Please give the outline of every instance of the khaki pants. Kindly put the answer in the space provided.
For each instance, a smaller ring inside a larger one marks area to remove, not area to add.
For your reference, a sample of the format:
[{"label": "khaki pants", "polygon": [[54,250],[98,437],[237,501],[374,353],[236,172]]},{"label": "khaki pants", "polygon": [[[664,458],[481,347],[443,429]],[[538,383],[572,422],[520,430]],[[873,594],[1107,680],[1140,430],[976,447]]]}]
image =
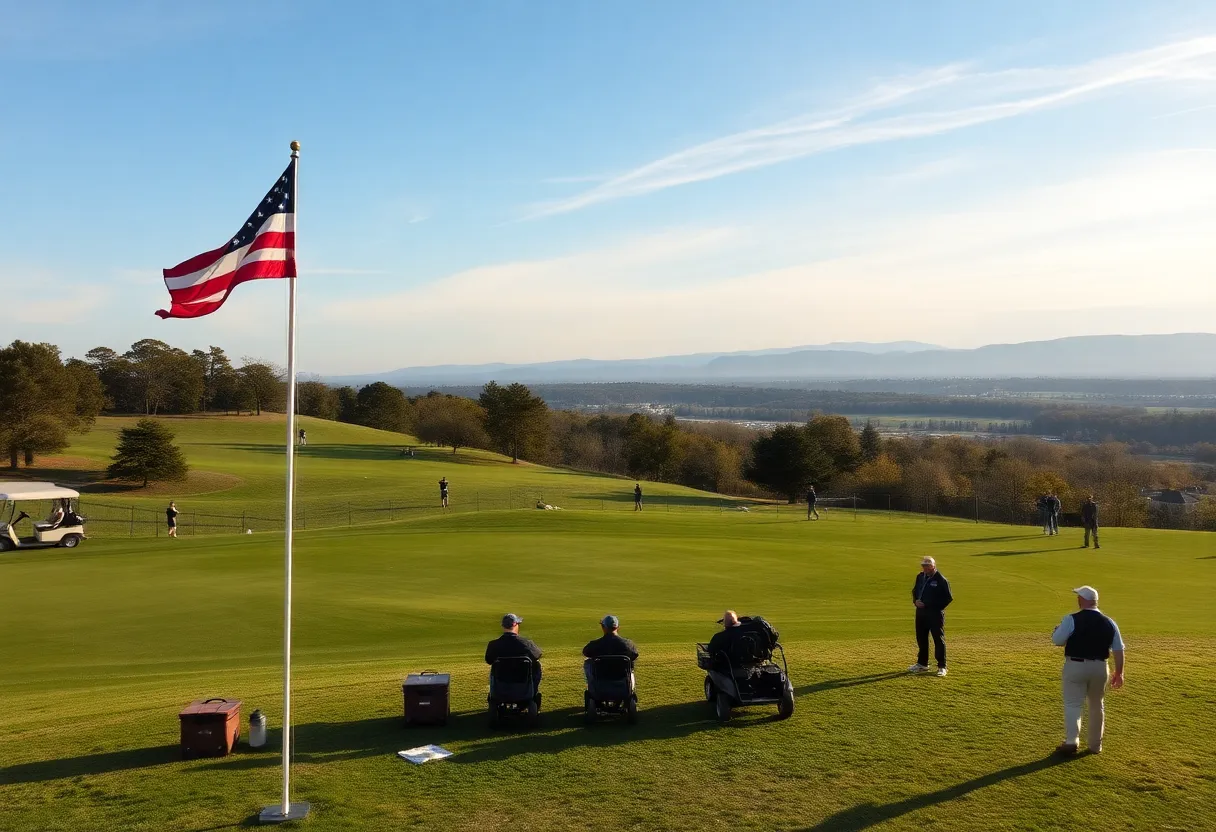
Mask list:
[{"label": "khaki pants", "polygon": [[1062,677],[1065,723],[1065,743],[1078,744],[1083,710],[1087,699],[1089,704],[1088,729],[1088,749],[1095,750],[1101,749],[1104,730],[1104,695],[1108,677],[1107,661],[1096,660],[1075,661],[1065,658]]}]

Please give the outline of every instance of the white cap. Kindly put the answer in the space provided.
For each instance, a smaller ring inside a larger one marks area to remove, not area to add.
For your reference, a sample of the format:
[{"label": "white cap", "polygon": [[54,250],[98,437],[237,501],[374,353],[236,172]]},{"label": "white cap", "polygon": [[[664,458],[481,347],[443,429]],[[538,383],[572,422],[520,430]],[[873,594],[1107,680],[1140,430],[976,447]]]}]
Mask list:
[{"label": "white cap", "polygon": [[1095,588],[1086,585],[1073,589],[1073,592],[1080,597],[1092,603],[1097,603],[1099,599],[1098,591]]}]

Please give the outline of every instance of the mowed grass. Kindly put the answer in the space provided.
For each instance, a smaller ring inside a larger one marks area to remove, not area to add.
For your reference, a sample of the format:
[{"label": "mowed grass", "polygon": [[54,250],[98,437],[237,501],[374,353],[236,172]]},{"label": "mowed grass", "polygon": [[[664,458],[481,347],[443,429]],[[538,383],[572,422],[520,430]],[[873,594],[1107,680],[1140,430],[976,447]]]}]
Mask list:
[{"label": "mowed grass", "polygon": [[[355,524],[359,524],[358,508],[395,506],[397,513],[385,512],[383,517],[401,517],[406,513],[439,509],[438,482],[441,477],[449,479],[452,511],[532,507],[537,499],[567,507],[631,510],[633,480],[519,463],[493,452],[423,446],[413,437],[353,425],[303,417],[298,423],[307,430],[309,445],[298,450],[296,468],[296,500],[303,526],[347,524],[347,504],[355,506]],[[122,428],[135,424],[137,417],[101,417],[92,431],[76,438],[61,457],[40,458],[37,467],[19,470],[18,475],[69,484],[82,483],[84,514],[99,504],[159,510],[172,498],[178,504],[183,533],[189,535],[195,514],[241,516],[282,517],[285,478],[285,418],[281,413],[258,416],[186,416],[161,419],[175,434],[192,470],[184,483],[155,483],[148,487],[100,482]],[[717,497],[676,485],[645,483],[646,500],[654,508],[713,508],[720,502]],[[99,523],[92,531],[96,534],[115,534],[115,530]],[[402,458],[401,449],[408,446],[415,448],[415,458]],[[94,508],[95,516],[110,516]],[[2,470],[0,481],[10,477]]]},{"label": "mowed grass", "polygon": [[[302,532],[297,538],[295,568],[295,798],[313,802],[309,829],[862,830],[1210,829],[1216,826],[1216,754],[1213,750],[1216,539],[1203,533],[1109,529],[1099,552],[1079,549],[1075,532],[1047,539],[1029,529],[833,513],[814,523],[787,514],[517,511],[451,515],[361,529]],[[75,550],[8,553],[0,561],[0,830],[212,830],[241,826],[280,793],[276,729],[267,750],[183,763],[177,752],[177,711],[194,698],[235,696],[281,725],[282,537],[271,534],[176,540],[94,540]],[[1109,695],[1106,752],[1061,763],[1047,755],[1061,738],[1060,651],[1050,645],[1049,631],[1075,604],[1070,587],[1094,583],[1128,641],[1128,686]],[[709,637],[725,607],[766,616],[781,629],[798,698],[793,719],[777,722],[774,707],[741,710],[728,725],[717,725],[702,697],[692,644]],[[490,731],[486,724],[484,646],[507,610],[525,616],[524,631],[545,648],[545,712],[538,731]],[[618,614],[639,648],[640,724],[582,726],[580,649],[606,611]],[[922,554],[935,554],[958,599],[948,612],[951,676],[941,679],[902,674],[915,657],[909,589]],[[445,728],[402,728],[400,680],[423,668],[452,672],[454,717]],[[415,768],[394,752],[433,741],[455,752],[452,758]]]}]

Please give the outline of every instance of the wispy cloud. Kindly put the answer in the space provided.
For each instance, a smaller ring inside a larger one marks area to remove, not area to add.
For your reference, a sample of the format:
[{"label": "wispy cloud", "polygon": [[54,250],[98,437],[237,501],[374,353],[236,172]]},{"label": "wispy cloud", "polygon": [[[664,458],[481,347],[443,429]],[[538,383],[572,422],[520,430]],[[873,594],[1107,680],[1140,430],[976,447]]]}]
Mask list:
[{"label": "wispy cloud", "polygon": [[641,195],[852,146],[932,136],[1077,102],[1117,88],[1150,81],[1216,81],[1216,37],[1207,36],[1102,58],[1075,66],[1015,69],[987,72],[960,65],[947,66],[880,83],[864,95],[837,108],[722,137],[678,151],[603,182],[572,197],[535,205],[524,213],[525,220],[574,211],[600,203]]},{"label": "wispy cloud", "polygon": [[[755,266],[747,253],[782,246],[783,233],[766,236],[766,228],[681,230],[551,259],[502,263],[459,272],[427,285],[388,294],[369,289],[310,309],[308,367],[336,372],[444,362],[529,361],[579,357],[611,358],[840,340],[894,340],[909,338],[962,345],[1100,331],[1209,331],[1216,306],[1216,285],[1210,281],[1216,148],[1125,156],[1065,181],[1027,186],[996,194],[969,208],[876,219],[863,213],[850,219],[862,231],[844,254],[823,258],[816,240],[803,241],[776,266]],[[1159,284],[1162,308],[1111,316],[1093,310],[1149,297]],[[704,277],[720,262],[728,265],[712,279],[679,280],[679,272]],[[864,298],[865,316],[841,313],[854,308]],[[358,328],[359,341],[351,341],[351,325]]]},{"label": "wispy cloud", "polygon": [[1198,106],[1154,116],[1154,120],[1176,117],[1177,116],[1216,109],[1216,103],[1206,105]]}]

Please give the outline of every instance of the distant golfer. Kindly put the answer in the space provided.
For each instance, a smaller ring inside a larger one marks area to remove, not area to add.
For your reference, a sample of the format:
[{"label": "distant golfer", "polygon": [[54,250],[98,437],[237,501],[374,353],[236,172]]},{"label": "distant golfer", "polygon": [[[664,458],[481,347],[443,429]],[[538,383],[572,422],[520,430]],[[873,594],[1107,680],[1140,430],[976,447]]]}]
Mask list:
[{"label": "distant golfer", "polygon": [[916,578],[912,592],[913,602],[916,608],[915,627],[918,649],[917,662],[908,669],[910,673],[928,672],[928,640],[932,634],[937,669],[936,676],[943,677],[947,675],[946,656],[946,646],[944,638],[944,610],[953,600],[947,579],[937,571],[934,557],[925,556],[921,563],[921,572]]},{"label": "distant golfer", "polygon": [[298,435],[299,437],[299,446],[307,446],[307,438],[305,429],[301,428]]},{"label": "distant golfer", "polygon": [[439,486],[441,503],[441,507],[445,509],[449,507],[449,485],[446,477],[442,477],[438,484]]},{"label": "distant golfer", "polygon": [[1065,740],[1056,749],[1058,754],[1071,755],[1077,754],[1083,709],[1087,699],[1089,706],[1088,733],[1088,752],[1101,753],[1104,730],[1104,695],[1108,677],[1107,659],[1113,651],[1115,660],[1115,673],[1110,679],[1111,689],[1120,689],[1124,683],[1124,644],[1117,624],[1098,610],[1098,591],[1087,585],[1074,589],[1080,611],[1066,615],[1053,632],[1052,640],[1055,645],[1064,647],[1065,659],[1062,674],[1062,685],[1065,721]]},{"label": "distant golfer", "polygon": [[814,486],[810,485],[806,496],[807,502],[807,520],[812,520],[812,514],[815,520],[819,520],[819,515],[817,511],[817,495]]},{"label": "distant golfer", "polygon": [[1081,516],[1084,529],[1084,539],[1083,548],[1089,548],[1091,533],[1092,535],[1094,548],[1099,550],[1098,529],[1098,504],[1094,501],[1094,497],[1091,493],[1081,506]]},{"label": "distant golfer", "polygon": [[634,503],[635,511],[642,511],[642,490],[640,483],[636,483],[634,491]]},{"label": "distant golfer", "polygon": [[177,517],[179,513],[174,501],[171,501],[166,510],[166,514],[168,533],[168,537],[177,538]]},{"label": "distant golfer", "polygon": [[1040,524],[1042,525],[1044,535],[1050,534],[1050,503],[1048,494],[1042,493],[1036,500],[1036,508],[1038,512]]},{"label": "distant golfer", "polygon": [[1051,535],[1059,535],[1058,522],[1062,507],[1061,501],[1054,491],[1048,494],[1049,527]]}]

